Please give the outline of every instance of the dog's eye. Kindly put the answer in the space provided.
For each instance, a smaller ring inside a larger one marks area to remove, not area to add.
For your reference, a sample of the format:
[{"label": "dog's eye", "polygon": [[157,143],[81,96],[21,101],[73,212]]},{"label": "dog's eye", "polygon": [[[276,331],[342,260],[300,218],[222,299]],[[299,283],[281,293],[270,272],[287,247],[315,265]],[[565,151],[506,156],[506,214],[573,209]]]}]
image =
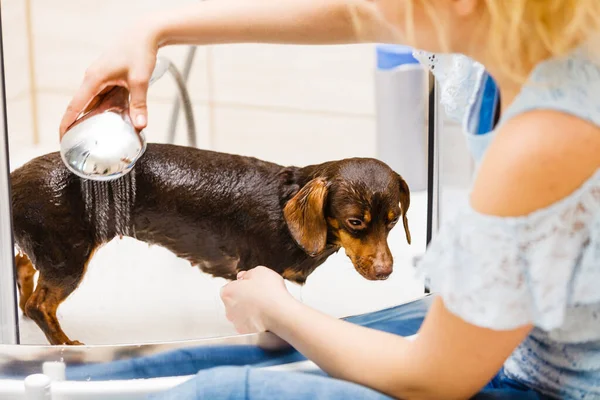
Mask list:
[{"label": "dog's eye", "polygon": [[399,216],[396,217],[390,221],[389,225],[393,226],[394,225],[398,222],[399,218]]},{"label": "dog's eye", "polygon": [[351,218],[347,220],[348,224],[354,228],[359,228],[363,227],[364,223],[359,219],[353,218]]}]

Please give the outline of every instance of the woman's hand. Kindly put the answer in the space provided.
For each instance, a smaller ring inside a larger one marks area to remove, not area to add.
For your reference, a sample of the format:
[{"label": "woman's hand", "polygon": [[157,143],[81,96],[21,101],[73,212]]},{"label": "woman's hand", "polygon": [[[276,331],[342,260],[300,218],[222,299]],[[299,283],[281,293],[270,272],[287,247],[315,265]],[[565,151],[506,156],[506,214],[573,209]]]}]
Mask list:
[{"label": "woman's hand", "polygon": [[221,297],[226,309],[226,316],[234,325],[238,332],[244,334],[260,332],[270,330],[270,324],[273,319],[286,305],[295,300],[288,291],[282,277],[273,271],[265,267],[260,266],[251,270],[239,272],[236,280],[229,283],[222,288]]},{"label": "woman's hand", "polygon": [[147,126],[147,111],[146,100],[149,81],[155,66],[158,48],[157,40],[152,31],[152,22],[141,22],[133,29],[119,36],[119,41],[115,43],[96,61],[87,70],[82,84],[72,99],[62,119],[59,130],[61,139],[67,129],[85,109],[92,105],[96,96],[108,88],[116,85],[128,88],[131,96],[130,105],[130,117],[135,127],[141,130]]}]

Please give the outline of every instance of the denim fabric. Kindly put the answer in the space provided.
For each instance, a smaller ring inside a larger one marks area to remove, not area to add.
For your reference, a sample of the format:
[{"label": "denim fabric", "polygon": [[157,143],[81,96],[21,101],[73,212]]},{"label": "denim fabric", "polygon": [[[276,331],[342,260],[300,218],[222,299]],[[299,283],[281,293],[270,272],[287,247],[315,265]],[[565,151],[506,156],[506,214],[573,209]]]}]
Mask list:
[{"label": "denim fabric", "polygon": [[308,399],[312,400],[325,399],[331,400],[342,399],[389,400],[391,398],[368,388],[352,383],[318,375],[288,372],[280,372],[256,369],[249,367],[220,367],[199,372],[195,378],[179,386],[165,392],[149,396],[148,399],[159,400],[191,400],[195,399],[226,400],[262,400],[266,399],[277,400]]},{"label": "denim fabric", "polygon": [[[66,373],[69,380],[99,380],[136,379],[197,374],[194,378],[170,390],[152,395],[149,399],[162,400],[172,399],[185,400],[205,399],[218,400],[315,399],[350,399],[383,400],[389,397],[371,389],[352,383],[331,378],[321,370],[311,373],[284,372],[259,369],[264,367],[306,360],[304,356],[293,349],[278,351],[267,351],[254,346],[236,346],[207,346],[178,350],[146,357],[94,365],[68,366]],[[413,302],[371,313],[345,318],[348,322],[402,336],[409,336],[417,333],[433,300],[433,295]],[[543,399],[540,395],[509,379],[501,373],[475,398],[480,399]]]},{"label": "denim fabric", "polygon": [[[272,399],[301,400],[316,400],[320,399],[335,400],[360,399],[369,400],[388,400],[392,398],[373,390],[350,382],[343,381],[328,377],[305,373],[280,372],[259,370],[248,367],[220,367],[199,372],[196,377],[168,391],[149,396],[148,399],[155,400],[268,400]],[[499,374],[484,390],[472,399],[476,400],[543,400],[545,397]]]}]

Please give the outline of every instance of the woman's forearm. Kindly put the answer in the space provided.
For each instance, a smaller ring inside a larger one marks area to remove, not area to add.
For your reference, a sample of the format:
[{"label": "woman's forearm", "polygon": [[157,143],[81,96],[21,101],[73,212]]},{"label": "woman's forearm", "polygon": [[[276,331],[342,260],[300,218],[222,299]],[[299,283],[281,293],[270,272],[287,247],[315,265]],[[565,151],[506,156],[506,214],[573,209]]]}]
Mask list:
[{"label": "woman's forearm", "polygon": [[350,381],[366,386],[395,397],[410,398],[422,397],[426,379],[419,365],[418,358],[414,353],[412,343],[407,339],[394,335],[361,327],[326,315],[292,299],[288,303],[270,311],[268,326],[269,330],[293,346],[304,355],[333,377]]},{"label": "woman's forearm", "polygon": [[367,0],[281,0],[277,1],[261,0],[211,0],[194,3],[185,7],[149,16],[143,22],[146,27],[151,27],[158,45],[189,44],[258,43],[301,44],[332,44],[353,43],[363,41],[386,41],[393,36],[391,28],[382,20],[372,2]]}]

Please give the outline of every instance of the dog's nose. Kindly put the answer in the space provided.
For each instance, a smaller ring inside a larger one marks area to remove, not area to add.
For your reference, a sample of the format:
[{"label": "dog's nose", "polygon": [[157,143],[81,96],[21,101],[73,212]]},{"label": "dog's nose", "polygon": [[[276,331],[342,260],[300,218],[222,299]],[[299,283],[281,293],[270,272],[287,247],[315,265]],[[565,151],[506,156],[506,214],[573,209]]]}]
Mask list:
[{"label": "dog's nose", "polygon": [[378,280],[384,280],[388,278],[391,275],[392,271],[392,266],[390,265],[377,265],[374,267],[375,271],[375,278]]},{"label": "dog's nose", "polygon": [[377,273],[376,275],[376,279],[379,280],[386,280],[389,276],[389,274],[383,273]]},{"label": "dog's nose", "polygon": [[380,280],[385,280],[390,276],[393,271],[393,258],[387,246],[377,253],[376,257],[374,257],[372,266],[375,277],[375,279]]}]

